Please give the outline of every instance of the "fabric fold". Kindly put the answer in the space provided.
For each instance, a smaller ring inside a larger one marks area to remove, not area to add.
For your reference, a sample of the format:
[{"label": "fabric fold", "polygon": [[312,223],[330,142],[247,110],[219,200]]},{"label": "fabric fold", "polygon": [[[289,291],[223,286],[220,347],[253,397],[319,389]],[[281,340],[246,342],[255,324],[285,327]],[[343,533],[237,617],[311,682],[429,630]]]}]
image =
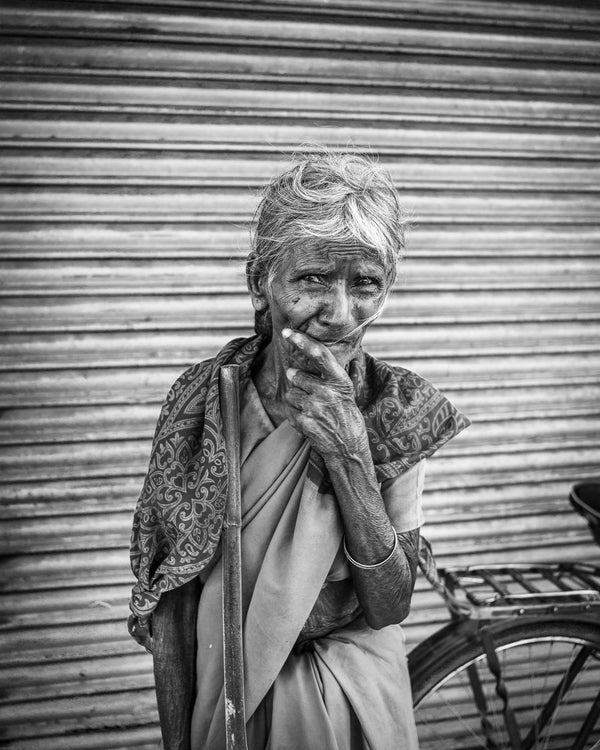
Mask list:
[{"label": "fabric fold", "polygon": [[[244,620],[244,639],[247,719],[250,720],[277,678],[306,620],[330,569],[341,540],[341,524],[333,497],[318,492],[324,477],[311,458],[310,447],[287,422],[282,424],[255,449],[242,467],[243,504],[242,561],[244,571],[242,601]],[[221,599],[221,566],[220,561],[211,571],[205,583],[198,611],[197,630],[197,695],[192,724],[193,748],[221,748],[224,742],[222,653],[220,609]],[[287,450],[290,456],[278,477],[274,475],[282,454]],[[265,455],[271,458],[265,472]]]}]

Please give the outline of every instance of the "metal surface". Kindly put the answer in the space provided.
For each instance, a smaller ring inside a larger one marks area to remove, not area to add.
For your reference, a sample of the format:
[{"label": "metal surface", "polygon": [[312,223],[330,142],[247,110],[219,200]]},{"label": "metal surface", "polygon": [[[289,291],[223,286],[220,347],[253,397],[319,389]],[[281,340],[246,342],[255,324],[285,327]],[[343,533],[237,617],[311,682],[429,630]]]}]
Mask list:
[{"label": "metal surface", "polygon": [[567,564],[509,565],[469,566],[463,569],[448,569],[439,571],[445,591],[438,589],[447,599],[451,611],[460,611],[463,616],[484,620],[497,618],[565,613],[583,613],[600,612],[600,567],[583,564]]}]

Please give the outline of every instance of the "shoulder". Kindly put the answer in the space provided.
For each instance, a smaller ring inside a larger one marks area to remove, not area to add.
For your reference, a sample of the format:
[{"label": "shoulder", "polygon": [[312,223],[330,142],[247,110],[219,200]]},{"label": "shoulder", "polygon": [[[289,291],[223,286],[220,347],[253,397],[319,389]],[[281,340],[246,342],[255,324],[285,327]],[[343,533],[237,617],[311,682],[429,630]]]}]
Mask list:
[{"label": "shoulder", "polygon": [[390,364],[363,351],[364,381],[364,388],[366,392],[366,404],[376,407],[384,399],[398,400],[398,408],[418,410],[423,409],[430,401],[447,400],[440,390],[428,380],[419,374],[404,367]]},{"label": "shoulder", "polygon": [[179,375],[170,388],[163,405],[163,409],[168,408],[173,404],[181,400],[191,390],[196,392],[209,384],[215,358],[211,358],[192,365]]},{"label": "shoulder", "polygon": [[186,388],[189,384],[199,382],[210,379],[214,362],[214,357],[194,364],[190,366],[180,374],[171,386],[170,391],[175,394],[179,393]]},{"label": "shoulder", "polygon": [[214,372],[222,365],[233,360],[236,354],[244,351],[248,344],[253,342],[256,337],[248,338],[237,338],[230,341],[213,357],[201,361],[190,366],[180,374],[171,387],[167,396],[166,402],[176,401],[186,394],[196,394],[209,386]]},{"label": "shoulder", "polygon": [[449,440],[457,435],[470,424],[469,419],[457,409],[441,391],[424,377],[404,367],[394,366],[364,353],[364,380],[367,397],[363,412],[371,443],[373,457],[380,477],[391,478],[400,474],[426,457],[430,456]]},{"label": "shoulder", "polygon": [[230,341],[213,357],[201,361],[188,367],[173,383],[164,401],[159,419],[158,430],[168,419],[172,424],[181,420],[186,421],[203,416],[207,399],[214,399],[218,394],[218,372],[221,366],[228,363],[242,364],[244,373],[248,370],[256,353],[262,344],[261,337],[254,336],[247,338],[237,338]]}]

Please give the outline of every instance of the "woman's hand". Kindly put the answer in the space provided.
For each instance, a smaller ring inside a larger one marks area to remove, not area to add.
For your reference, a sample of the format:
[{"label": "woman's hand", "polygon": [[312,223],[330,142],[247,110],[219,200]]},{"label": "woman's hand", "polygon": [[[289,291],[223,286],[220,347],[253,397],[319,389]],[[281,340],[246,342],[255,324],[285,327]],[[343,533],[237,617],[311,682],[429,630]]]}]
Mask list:
[{"label": "woman's hand", "polygon": [[152,653],[152,639],[150,619],[143,621],[133,614],[128,617],[127,625],[130,635],[141,645],[145,648],[148,653]]},{"label": "woman's hand", "polygon": [[287,377],[288,387],[284,397],[290,422],[305,436],[325,461],[341,513],[347,547],[354,558],[369,567],[350,566],[356,592],[368,623],[374,629],[402,621],[408,615],[416,571],[416,547],[418,543],[418,530],[399,535],[398,541],[381,496],[370,452],[364,420],[356,404],[352,381],[331,351],[323,344],[301,332],[284,330],[282,334],[287,343],[288,362]]},{"label": "woman's hand", "polygon": [[284,397],[290,423],[306,437],[326,462],[329,457],[351,458],[368,452],[368,440],[364,420],[356,404],[353,383],[344,369],[337,361],[334,355],[324,344],[301,332],[284,329],[283,334],[286,344],[289,365],[286,370],[287,386]]}]

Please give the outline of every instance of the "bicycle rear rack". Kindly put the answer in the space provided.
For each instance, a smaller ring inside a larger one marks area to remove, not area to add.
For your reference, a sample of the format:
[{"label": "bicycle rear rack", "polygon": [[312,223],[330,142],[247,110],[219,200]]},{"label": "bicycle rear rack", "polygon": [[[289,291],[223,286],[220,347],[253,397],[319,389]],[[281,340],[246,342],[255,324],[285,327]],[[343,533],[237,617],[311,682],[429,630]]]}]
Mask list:
[{"label": "bicycle rear rack", "polygon": [[559,563],[555,564],[526,564],[475,566],[439,569],[441,587],[435,587],[444,597],[452,613],[458,616],[476,619],[490,619],[520,616],[587,613],[600,610],[600,567],[582,563]]}]

